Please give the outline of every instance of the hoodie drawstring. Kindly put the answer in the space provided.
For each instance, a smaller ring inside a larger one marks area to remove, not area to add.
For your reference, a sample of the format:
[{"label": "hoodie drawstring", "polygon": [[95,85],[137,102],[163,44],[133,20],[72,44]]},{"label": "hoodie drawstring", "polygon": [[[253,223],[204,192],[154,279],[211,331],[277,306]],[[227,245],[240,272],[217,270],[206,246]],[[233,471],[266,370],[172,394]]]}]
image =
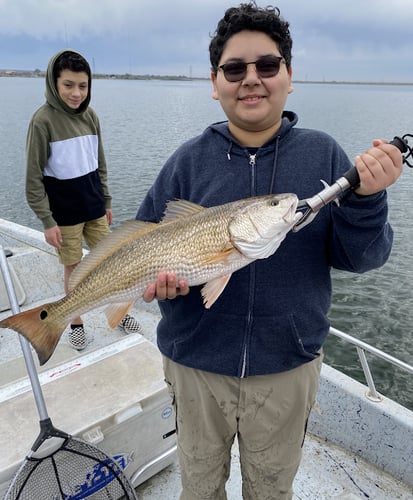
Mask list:
[{"label": "hoodie drawstring", "polygon": [[227,153],[227,157],[230,162],[231,159],[231,152],[233,144],[231,140],[230,142],[226,155]]},{"label": "hoodie drawstring", "polygon": [[274,157],[272,174],[269,191],[269,194],[272,194],[273,192],[275,182],[276,166],[277,168],[278,153],[280,136],[277,136],[275,142],[275,150]]},{"label": "hoodie drawstring", "polygon": [[[276,168],[277,166],[278,155],[280,136],[277,136],[275,140],[275,149],[274,156],[272,173],[271,180],[269,188],[269,194],[272,194],[273,192],[275,181]],[[226,154],[229,161],[231,160],[231,153],[233,145],[233,141],[230,141]],[[251,160],[251,154],[250,156],[249,154],[250,158]],[[254,156],[254,161],[255,159],[255,154]]]}]

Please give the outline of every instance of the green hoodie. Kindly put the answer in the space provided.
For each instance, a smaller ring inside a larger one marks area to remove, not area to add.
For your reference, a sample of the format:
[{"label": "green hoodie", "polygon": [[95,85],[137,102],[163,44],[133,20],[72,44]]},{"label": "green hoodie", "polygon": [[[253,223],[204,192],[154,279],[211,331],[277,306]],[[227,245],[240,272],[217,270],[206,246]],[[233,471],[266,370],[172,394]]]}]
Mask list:
[{"label": "green hoodie", "polygon": [[70,49],[65,49],[54,55],[49,62],[46,75],[46,102],[32,116],[28,130],[26,146],[27,169],[26,174],[26,196],[29,205],[41,221],[45,229],[58,225],[72,225],[95,219],[105,215],[106,208],[112,207],[107,181],[107,171],[98,116],[89,105],[91,97],[91,79],[89,79],[89,90],[87,98],[78,109],[73,109],[66,105],[60,97],[54,81],[53,70],[56,59],[65,51],[76,52]]}]

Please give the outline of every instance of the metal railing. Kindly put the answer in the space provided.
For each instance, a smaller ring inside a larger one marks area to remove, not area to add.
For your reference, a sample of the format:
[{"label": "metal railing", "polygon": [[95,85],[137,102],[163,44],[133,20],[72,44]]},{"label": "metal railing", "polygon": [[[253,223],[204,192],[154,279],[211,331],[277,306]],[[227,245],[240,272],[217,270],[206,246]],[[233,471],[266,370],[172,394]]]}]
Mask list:
[{"label": "metal railing", "polygon": [[367,384],[369,389],[366,395],[371,401],[379,402],[383,400],[383,397],[377,392],[365,352],[368,352],[376,357],[384,360],[387,362],[392,364],[401,369],[413,374],[413,366],[410,365],[370,345],[335,328],[331,327],[330,329],[330,333],[346,342],[356,346],[357,351]]}]

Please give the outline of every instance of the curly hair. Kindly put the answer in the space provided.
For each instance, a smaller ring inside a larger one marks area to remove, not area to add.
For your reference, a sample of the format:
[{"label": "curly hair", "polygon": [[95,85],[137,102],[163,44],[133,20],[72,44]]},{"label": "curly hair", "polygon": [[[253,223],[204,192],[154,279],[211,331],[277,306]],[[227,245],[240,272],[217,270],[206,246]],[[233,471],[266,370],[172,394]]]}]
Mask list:
[{"label": "curly hair", "polygon": [[61,71],[66,70],[66,69],[75,72],[84,72],[88,75],[90,83],[91,77],[91,70],[89,64],[83,56],[78,53],[73,51],[67,50],[58,56],[53,66],[53,76],[56,85],[57,79],[60,75]]},{"label": "curly hair", "polygon": [[280,16],[280,9],[270,6],[263,8],[257,6],[255,1],[241,4],[238,7],[232,7],[227,9],[223,18],[219,21],[215,32],[212,36],[209,48],[211,67],[212,71],[217,73],[218,69],[218,65],[228,39],[238,32],[245,30],[258,31],[267,34],[278,46],[281,54],[285,60],[288,69],[291,65],[291,58],[292,40],[289,29],[289,23]]}]

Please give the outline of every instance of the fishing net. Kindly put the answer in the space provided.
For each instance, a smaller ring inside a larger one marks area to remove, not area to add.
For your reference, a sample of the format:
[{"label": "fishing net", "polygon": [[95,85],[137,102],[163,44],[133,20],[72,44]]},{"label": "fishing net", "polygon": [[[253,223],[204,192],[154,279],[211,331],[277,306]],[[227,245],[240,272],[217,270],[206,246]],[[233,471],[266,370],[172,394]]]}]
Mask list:
[{"label": "fishing net", "polygon": [[123,470],[121,465],[97,448],[73,436],[68,436],[61,446],[48,456],[37,458],[27,456],[9,487],[4,500],[73,500],[88,499],[102,500],[137,499],[136,495]]},{"label": "fishing net", "polygon": [[[118,456],[116,460],[107,455],[103,451],[88,443],[59,430],[54,427],[48,415],[41,386],[28,341],[19,335],[22,350],[40,419],[40,433],[11,483],[3,500],[79,500],[83,499],[106,500],[138,500],[135,492],[123,470],[127,464],[123,456]],[[0,265],[11,308],[14,315],[20,311],[4,250],[0,244]]]}]

